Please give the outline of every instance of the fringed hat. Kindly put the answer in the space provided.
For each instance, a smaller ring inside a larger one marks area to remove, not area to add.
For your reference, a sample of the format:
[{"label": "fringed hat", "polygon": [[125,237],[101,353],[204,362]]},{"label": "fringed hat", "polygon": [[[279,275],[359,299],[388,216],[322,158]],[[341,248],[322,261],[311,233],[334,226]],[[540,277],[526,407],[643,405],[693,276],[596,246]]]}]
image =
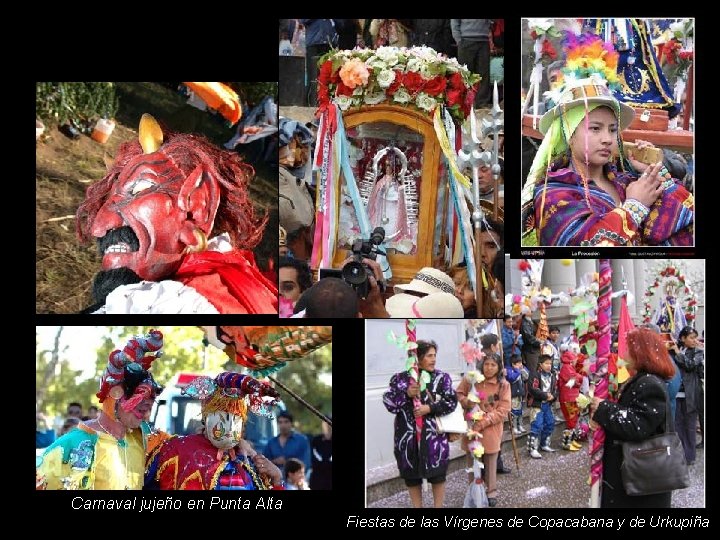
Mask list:
[{"label": "fringed hat", "polygon": [[248,409],[255,414],[265,416],[272,416],[271,408],[279,402],[279,395],[273,387],[248,375],[232,372],[222,372],[214,378],[204,376],[198,377],[182,390],[182,394],[202,400],[202,415],[204,419],[211,412],[222,411],[240,416],[245,420],[247,416]]},{"label": "fringed hat", "polygon": [[[133,337],[122,350],[115,350],[109,356],[108,365],[102,376],[100,389],[96,396],[103,405],[103,411],[112,418],[115,418],[115,403],[124,396],[126,400],[121,406],[126,411],[131,411],[145,398],[153,396],[162,391],[162,387],[156,383],[149,371],[152,363],[162,355],[163,335],[159,330],[151,330],[147,335]],[[146,353],[155,353],[147,356]]]}]

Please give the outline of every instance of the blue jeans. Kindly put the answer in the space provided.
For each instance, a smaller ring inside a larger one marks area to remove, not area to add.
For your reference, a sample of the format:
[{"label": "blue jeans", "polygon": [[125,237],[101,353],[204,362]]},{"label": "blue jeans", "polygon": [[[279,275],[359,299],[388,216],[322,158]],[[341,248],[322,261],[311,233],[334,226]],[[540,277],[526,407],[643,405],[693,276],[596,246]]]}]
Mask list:
[{"label": "blue jeans", "polygon": [[534,418],[531,424],[531,435],[539,436],[541,441],[552,436],[555,421],[550,402],[543,402],[538,413],[536,408],[533,410]]}]

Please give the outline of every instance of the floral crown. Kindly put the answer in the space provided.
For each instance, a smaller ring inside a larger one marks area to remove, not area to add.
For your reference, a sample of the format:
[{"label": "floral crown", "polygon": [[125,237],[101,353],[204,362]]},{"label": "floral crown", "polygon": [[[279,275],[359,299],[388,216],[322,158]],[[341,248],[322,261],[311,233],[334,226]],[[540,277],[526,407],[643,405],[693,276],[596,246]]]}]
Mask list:
[{"label": "floral crown", "polygon": [[333,101],[343,112],[351,107],[384,103],[407,106],[414,106],[429,114],[439,105],[445,105],[453,117],[461,121],[469,115],[480,78],[454,58],[449,58],[427,46],[410,48],[380,47],[376,49],[333,50],[319,59],[318,98],[321,112]]}]

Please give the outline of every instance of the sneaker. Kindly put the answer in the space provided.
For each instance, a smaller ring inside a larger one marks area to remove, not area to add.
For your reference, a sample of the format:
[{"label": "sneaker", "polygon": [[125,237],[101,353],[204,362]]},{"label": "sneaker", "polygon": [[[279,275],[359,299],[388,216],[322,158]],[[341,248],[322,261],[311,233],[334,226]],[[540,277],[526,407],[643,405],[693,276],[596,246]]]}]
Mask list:
[{"label": "sneaker", "polygon": [[541,459],[542,457],[542,456],[537,450],[533,449],[531,449],[529,453],[532,458],[537,459]]},{"label": "sneaker", "polygon": [[548,452],[556,452],[557,450],[550,447],[548,442],[546,444],[540,447],[540,451],[541,450]]},{"label": "sneaker", "polygon": [[521,433],[526,433],[527,431],[528,430],[524,428],[522,424],[520,424],[520,429]]},{"label": "sneaker", "polygon": [[517,428],[513,428],[513,434],[516,435],[520,435],[524,432]]}]

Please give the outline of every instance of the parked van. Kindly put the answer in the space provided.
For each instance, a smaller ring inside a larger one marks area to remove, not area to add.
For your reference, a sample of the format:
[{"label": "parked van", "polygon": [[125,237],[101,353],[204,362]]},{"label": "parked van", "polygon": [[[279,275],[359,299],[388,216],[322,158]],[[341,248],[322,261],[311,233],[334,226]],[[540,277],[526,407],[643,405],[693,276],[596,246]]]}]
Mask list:
[{"label": "parked van", "polygon": [[[191,373],[178,373],[171,379],[156,400],[151,411],[150,422],[156,429],[177,435],[185,435],[198,433],[202,431],[201,403],[199,399],[187,396],[181,394],[183,388],[200,375]],[[255,450],[263,453],[270,439],[276,436],[278,432],[276,419],[259,416],[249,413],[245,427],[245,440],[251,443]],[[276,414],[285,408],[282,402]]]}]

